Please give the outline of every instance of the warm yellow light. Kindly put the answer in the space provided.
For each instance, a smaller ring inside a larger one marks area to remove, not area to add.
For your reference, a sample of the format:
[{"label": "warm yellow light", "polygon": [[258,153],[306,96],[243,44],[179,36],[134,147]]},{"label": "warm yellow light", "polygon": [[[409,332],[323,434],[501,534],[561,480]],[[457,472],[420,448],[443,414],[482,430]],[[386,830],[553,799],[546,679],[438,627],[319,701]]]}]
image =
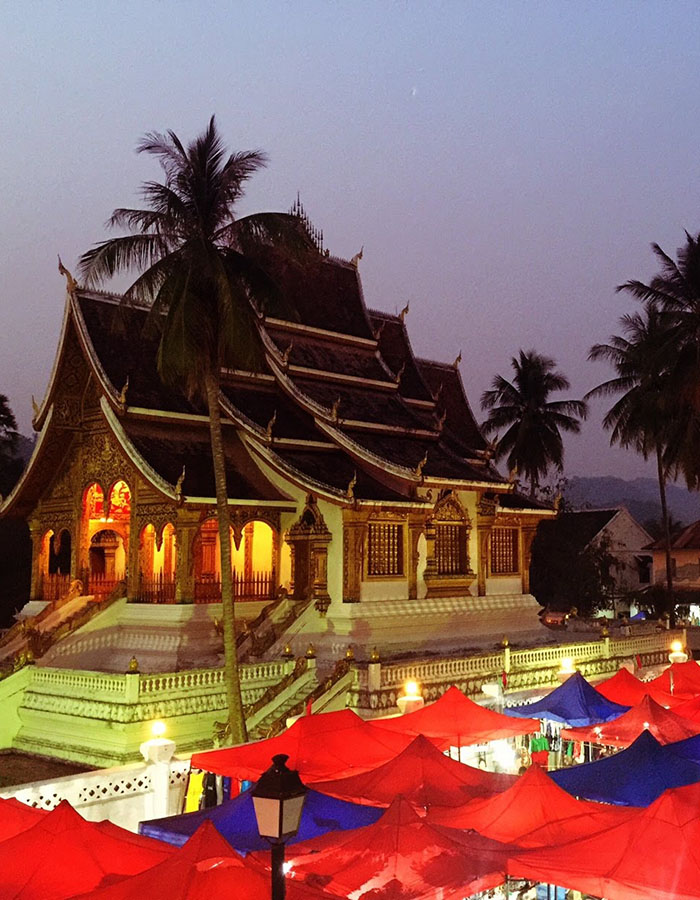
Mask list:
[{"label": "warm yellow light", "polygon": [[647,729],[650,727],[650,723],[645,721],[643,724],[643,726],[646,730]]},{"label": "warm yellow light", "polygon": [[154,738],[158,738],[163,736],[167,730],[164,722],[159,720],[154,722],[151,729],[152,734]]},{"label": "warm yellow light", "polygon": [[404,690],[404,695],[408,697],[415,697],[419,696],[419,684],[415,681],[409,681],[405,683]]},{"label": "warm yellow light", "polygon": [[682,652],[683,646],[681,641],[676,640],[672,642],[671,647],[672,652],[677,653]]},{"label": "warm yellow light", "polygon": [[574,662],[573,658],[566,657],[561,659],[561,671],[566,672],[571,672],[575,671]]}]

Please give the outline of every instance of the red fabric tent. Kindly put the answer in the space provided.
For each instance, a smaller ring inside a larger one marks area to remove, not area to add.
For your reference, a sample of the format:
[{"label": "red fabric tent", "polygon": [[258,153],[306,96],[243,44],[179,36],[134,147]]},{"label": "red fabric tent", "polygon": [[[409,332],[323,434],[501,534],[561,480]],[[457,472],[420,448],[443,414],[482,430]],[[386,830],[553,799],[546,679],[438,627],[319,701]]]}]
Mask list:
[{"label": "red fabric tent", "polygon": [[585,840],[574,841],[552,848],[528,851],[513,856],[509,861],[509,873],[515,876],[543,881],[614,900],[696,900],[700,897],[700,783],[668,790],[648,807],[624,823]]},{"label": "red fabric tent", "polygon": [[643,682],[630,672],[627,668],[622,667],[612,677],[595,685],[596,690],[609,700],[622,705],[633,707],[641,703],[645,696],[652,696],[656,702],[667,708],[673,707],[681,701],[658,686]]},{"label": "red fabric tent", "polygon": [[700,734],[700,724],[694,723],[661,706],[649,696],[645,696],[642,702],[617,719],[607,723],[579,728],[563,729],[561,735],[563,739],[579,741],[588,741],[599,744],[624,748],[632,744],[643,731],[648,730],[662,746]]},{"label": "red fabric tent", "polygon": [[494,797],[474,800],[458,808],[435,808],[428,811],[427,820],[433,823],[454,828],[471,829],[487,837],[507,843],[515,843],[523,847],[542,847],[556,844],[579,837],[585,837],[625,821],[638,812],[636,808],[610,806],[576,799],[555,784],[539,766],[533,765],[511,787]]},{"label": "red fabric tent", "polygon": [[405,750],[388,762],[368,772],[341,779],[316,783],[313,788],[323,793],[360,804],[376,806],[389,806],[396,796],[401,794],[416,807],[426,809],[434,805],[445,806],[458,806],[475,797],[491,796],[512,786],[517,776],[490,772],[467,765],[452,759],[436,748],[426,737],[418,735]]},{"label": "red fabric tent", "polygon": [[468,835],[428,824],[425,819],[420,818],[404,798],[398,796],[378,822],[360,829],[327,835],[288,848],[287,856],[291,865],[290,880],[301,879],[307,884],[320,887],[339,897],[369,900],[458,900],[505,882],[504,863],[508,848],[478,835]]},{"label": "red fabric tent", "polygon": [[[237,854],[211,823],[205,822],[190,839],[169,858],[142,873],[124,879],[115,884],[79,895],[80,900],[188,900],[216,900],[221,897],[236,900],[260,900],[270,895],[270,875],[260,863],[244,859]],[[314,900],[323,896],[317,892],[293,886],[287,890],[288,900]]]},{"label": "red fabric tent", "polygon": [[255,780],[270,767],[273,755],[284,753],[289,756],[288,767],[299,771],[302,780],[308,783],[346,776],[371,769],[393,758],[410,743],[410,737],[391,732],[365,722],[350,710],[302,716],[285,732],[273,738],[234,747],[194,754],[191,765],[209,771],[242,779]]},{"label": "red fabric tent", "polygon": [[412,713],[393,718],[373,720],[381,727],[413,736],[422,734],[429,738],[441,749],[447,749],[451,746],[463,746],[540,731],[540,722],[536,719],[514,719],[481,706],[465,696],[456,686],[451,686],[438,700]]},{"label": "red fabric tent", "polygon": [[656,678],[646,684],[670,693],[675,697],[686,700],[700,695],[700,665],[691,659],[684,663],[674,663],[670,666]]},{"label": "red fabric tent", "polygon": [[47,811],[31,807],[12,798],[4,799],[0,797],[0,841],[3,841],[33,826],[46,815]]},{"label": "red fabric tent", "polygon": [[695,698],[678,703],[673,709],[674,713],[679,716],[692,722],[700,723],[700,696],[695,697]]},{"label": "red fabric tent", "polygon": [[65,800],[55,809],[48,813],[30,828],[0,843],[0,900],[60,900],[94,888],[116,876],[122,876],[141,872],[173,854],[172,848],[152,840],[149,845],[135,843],[130,832],[123,838],[102,831],[97,824],[85,821]]}]

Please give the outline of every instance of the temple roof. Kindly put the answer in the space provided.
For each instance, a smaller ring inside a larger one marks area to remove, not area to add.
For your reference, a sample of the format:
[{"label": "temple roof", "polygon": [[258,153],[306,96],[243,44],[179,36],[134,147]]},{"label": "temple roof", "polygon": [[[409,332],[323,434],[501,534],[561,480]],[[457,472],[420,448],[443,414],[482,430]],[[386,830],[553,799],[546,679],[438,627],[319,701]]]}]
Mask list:
[{"label": "temple roof", "polygon": [[[416,359],[402,317],[366,309],[356,265],[320,255],[307,271],[271,257],[267,262],[285,300],[280,311],[257,319],[264,352],[261,372],[221,371],[221,405],[226,445],[228,488],[231,499],[285,500],[259,467],[260,458],[306,490],[321,489],[340,503],[375,501],[416,503],[419,485],[486,488],[504,497],[514,491],[491,464],[486,444],[473,416],[456,366]],[[148,310],[123,304],[119,296],[79,289],[68,295],[62,342],[47,395],[35,421],[38,428],[48,428],[52,406],[60,399],[62,380],[57,373],[65,363],[69,339],[80,351],[121,441],[129,444],[131,458],[141,461],[153,481],[171,497],[184,466],[187,474],[181,492],[187,497],[214,497],[206,411],[202,402],[160,382],[156,365],[158,336],[145,329]],[[509,508],[526,508],[513,497]],[[293,318],[279,318],[290,310],[297,312]]]}]

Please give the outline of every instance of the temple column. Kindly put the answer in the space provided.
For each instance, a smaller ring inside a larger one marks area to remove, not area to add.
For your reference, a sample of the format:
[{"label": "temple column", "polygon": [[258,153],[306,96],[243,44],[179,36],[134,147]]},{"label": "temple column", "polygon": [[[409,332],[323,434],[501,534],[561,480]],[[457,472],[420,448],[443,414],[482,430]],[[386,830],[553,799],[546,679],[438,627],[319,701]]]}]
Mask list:
[{"label": "temple column", "polygon": [[521,527],[521,549],[522,571],[521,573],[522,593],[526,594],[530,592],[530,565],[532,553],[532,546],[538,526],[533,526]]},{"label": "temple column", "polygon": [[134,511],[135,504],[132,496],[132,503],[130,519],[128,529],[128,537],[126,551],[126,571],[127,601],[132,601],[138,599],[139,589],[140,565],[140,530],[138,521]]},{"label": "temple column", "polygon": [[190,603],[194,602],[195,569],[193,547],[199,524],[199,516],[198,512],[182,508],[178,510],[175,526],[176,558],[175,574],[176,586],[176,603]]},{"label": "temple column", "polygon": [[363,551],[366,526],[366,516],[361,516],[354,510],[343,510],[343,603],[359,602],[361,597],[361,585],[363,573]]},{"label": "temple column", "polygon": [[315,535],[311,550],[311,595],[316,609],[324,615],[331,601],[327,584],[327,566],[328,544],[331,539],[331,535]]},{"label": "temple column", "polygon": [[40,518],[33,516],[28,520],[32,549],[31,577],[30,596],[31,600],[41,599],[42,582],[41,575],[42,531]]},{"label": "temple column", "polygon": [[481,497],[477,506],[477,539],[478,549],[477,572],[477,587],[479,596],[484,596],[486,592],[486,582],[488,570],[489,542],[491,531],[495,522],[497,502],[495,498],[485,496]]},{"label": "temple column", "polygon": [[425,526],[426,548],[426,567],[424,576],[427,584],[431,578],[436,578],[438,574],[437,563],[435,555],[435,549],[436,531],[434,521],[428,520]]}]

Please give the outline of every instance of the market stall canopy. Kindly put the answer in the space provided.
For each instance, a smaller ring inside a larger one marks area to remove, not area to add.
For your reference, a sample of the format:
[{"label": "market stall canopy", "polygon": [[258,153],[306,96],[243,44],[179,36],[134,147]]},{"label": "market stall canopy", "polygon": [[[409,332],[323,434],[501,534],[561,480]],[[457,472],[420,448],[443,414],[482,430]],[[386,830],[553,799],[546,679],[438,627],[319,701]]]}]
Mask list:
[{"label": "market stall canopy", "polygon": [[633,806],[647,806],[669,788],[700,782],[700,762],[674,752],[675,745],[662,746],[648,731],[644,731],[630,747],[615,754],[597,761],[550,773],[552,780],[572,795],[605,803]]},{"label": "market stall canopy", "polygon": [[673,663],[656,678],[649,682],[649,685],[667,692],[680,699],[693,699],[700,694],[700,665],[693,659],[683,663]]},{"label": "market stall canopy", "polygon": [[504,711],[508,716],[540,718],[562,723],[575,727],[610,721],[627,711],[629,707],[614,703],[606,699],[591,686],[579,672],[575,672],[562,684],[540,701],[517,707],[508,708]]},{"label": "market stall canopy", "polygon": [[560,733],[563,739],[578,741],[588,741],[598,744],[622,748],[627,747],[645,730],[650,732],[660,744],[667,745],[700,734],[700,723],[694,723],[661,706],[649,696],[645,696],[641,703],[611,722],[580,728],[565,729]]},{"label": "market stall canopy", "polygon": [[342,779],[317,783],[314,787],[326,794],[359,803],[388,807],[396,796],[400,794],[417,808],[426,809],[434,805],[445,806],[456,806],[476,797],[491,796],[510,787],[516,781],[516,776],[491,772],[473,767],[452,759],[436,748],[426,737],[418,735],[406,749],[390,761],[368,772]]},{"label": "market stall canopy", "polygon": [[632,707],[641,703],[645,696],[651,696],[658,703],[667,708],[674,707],[680,702],[678,698],[673,696],[657,686],[640,680],[626,668],[622,667],[613,676],[600,683],[596,684],[595,689],[607,699],[616,703]]},{"label": "market stall canopy", "polygon": [[700,723],[700,695],[690,700],[684,700],[673,707],[673,711],[678,715],[686,719],[691,722]]},{"label": "market stall canopy", "polygon": [[536,719],[514,720],[510,717],[486,708],[468,698],[455,686],[451,686],[437,701],[414,712],[396,717],[374,720],[382,728],[413,736],[421,734],[429,738],[441,749],[447,749],[452,746],[465,746],[540,731],[540,722]]},{"label": "market stall canopy", "polygon": [[428,811],[427,818],[432,823],[458,829],[471,829],[487,837],[506,843],[515,843],[523,847],[545,847],[581,837],[586,837],[627,820],[638,811],[628,808],[615,807],[576,799],[555,784],[539,766],[533,765],[509,788],[496,796],[472,801],[460,807],[451,809],[436,807]]},{"label": "market stall canopy", "polygon": [[133,835],[114,826],[108,831],[101,829],[99,824],[85,821],[66,801],[62,801],[55,809],[48,813],[32,827],[0,843],[0,897],[4,900],[63,900],[76,894],[97,888],[116,877],[139,873],[170,857],[174,851],[169,846],[142,838],[132,841]]},{"label": "market stall canopy", "polygon": [[343,777],[369,770],[393,758],[410,743],[410,737],[386,730],[365,722],[349,709],[334,712],[302,716],[285,732],[272,738],[229,748],[193,754],[192,765],[215,773],[234,777],[243,780],[255,780],[270,766],[272,756],[283,753],[288,755],[287,765],[291,769],[296,769],[305,783]]},{"label": "market stall canopy", "polygon": [[[251,793],[252,787],[234,799],[212,808],[190,813],[142,822],[139,829],[142,834],[179,846],[184,844],[204,822],[209,821],[226,840],[240,853],[268,848],[269,844],[259,833]],[[331,831],[352,829],[374,823],[383,814],[383,809],[344,801],[324,795],[315,790],[308,790],[305,799],[298,833],[287,841],[288,844],[310,839]]]},{"label": "market stall canopy", "polygon": [[516,855],[509,862],[509,872],[514,876],[563,885],[570,888],[613,900],[695,900],[700,897],[700,785],[696,784],[667,791],[650,806],[620,825],[587,839]]},{"label": "market stall canopy", "polygon": [[[183,900],[216,900],[224,897],[239,900],[259,900],[270,895],[270,877],[261,864],[242,859],[219,834],[211,823],[205,822],[186,844],[161,863],[139,874],[97,890],[80,895],[75,900]],[[292,885],[287,888],[287,900],[320,900],[324,895]]]},{"label": "market stall canopy", "polygon": [[411,900],[421,898],[439,898],[443,900],[457,900],[499,885],[505,881],[505,859],[509,848],[477,835],[469,835],[429,824],[415,812],[411,804],[402,797],[397,797],[377,823],[358,830],[329,835],[296,846],[287,855],[291,868],[291,883],[300,878],[307,884],[320,887],[338,896],[382,900]]},{"label": "market stall canopy", "polygon": [[0,842],[26,830],[34,825],[46,815],[47,811],[31,807],[12,798],[0,799]]}]

